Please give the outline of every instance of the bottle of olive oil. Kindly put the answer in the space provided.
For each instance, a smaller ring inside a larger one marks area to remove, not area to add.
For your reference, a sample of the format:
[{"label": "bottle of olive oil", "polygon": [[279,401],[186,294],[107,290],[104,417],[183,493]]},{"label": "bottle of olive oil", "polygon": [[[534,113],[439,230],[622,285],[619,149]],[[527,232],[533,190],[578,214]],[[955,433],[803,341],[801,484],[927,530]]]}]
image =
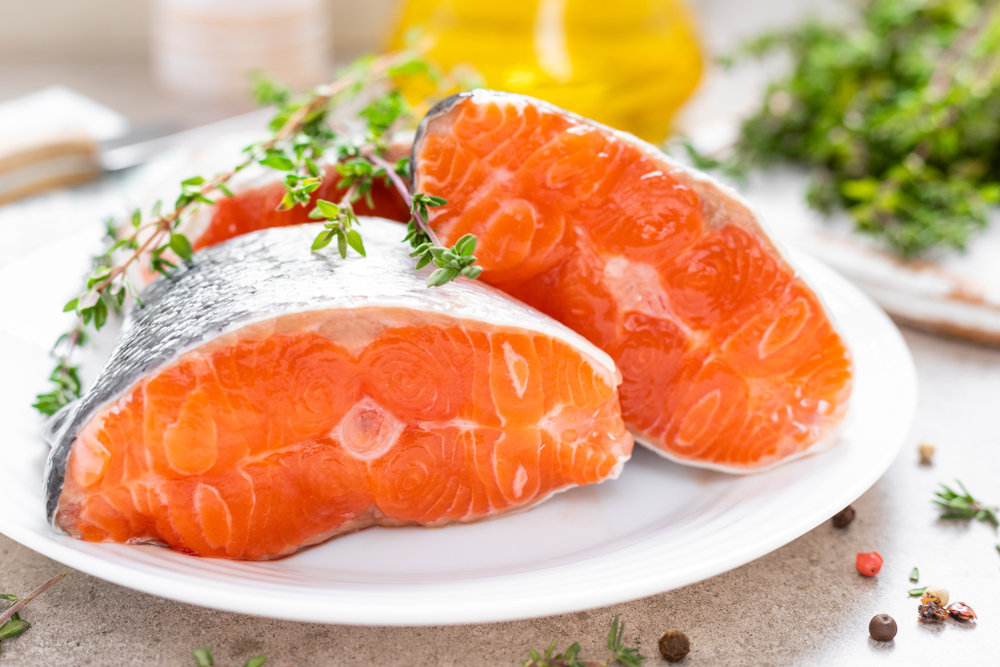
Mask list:
[{"label": "bottle of olive oil", "polygon": [[404,46],[407,35],[416,34],[429,48],[427,56],[446,67],[467,63],[474,67],[491,88],[532,95],[652,141],[663,140],[669,132],[671,117],[695,88],[701,74],[702,60],[694,25],[682,0],[404,0],[401,16],[390,42],[391,49]]}]

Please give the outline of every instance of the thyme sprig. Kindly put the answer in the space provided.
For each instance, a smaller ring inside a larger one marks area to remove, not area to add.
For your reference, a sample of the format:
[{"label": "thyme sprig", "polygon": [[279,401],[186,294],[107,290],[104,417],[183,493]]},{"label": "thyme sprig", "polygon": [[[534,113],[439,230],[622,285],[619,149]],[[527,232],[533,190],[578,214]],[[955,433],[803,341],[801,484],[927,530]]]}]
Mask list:
[{"label": "thyme sprig", "polygon": [[533,649],[529,651],[530,657],[521,662],[526,667],[608,667],[615,664],[620,664],[629,667],[639,667],[646,658],[638,653],[638,648],[625,647],[623,643],[624,623],[619,616],[615,614],[607,640],[608,656],[602,660],[593,661],[580,659],[579,655],[581,648],[578,642],[574,642],[565,651],[557,653],[557,641],[553,641],[544,651],[540,652]]},{"label": "thyme sprig", "polygon": [[[475,265],[475,238],[467,235],[450,248],[441,246],[427,222],[427,207],[446,203],[440,197],[408,192],[409,166],[407,159],[392,164],[385,158],[397,130],[415,126],[418,118],[395,83],[408,77],[429,77],[443,92],[455,84],[412,51],[359,59],[343,70],[336,80],[301,96],[259,75],[254,80],[254,93],[260,103],[277,105],[269,127],[272,136],[244,148],[241,160],[232,169],[208,178],[198,175],[182,180],[179,195],[168,212],[159,201],[148,218],[135,209],[123,230],[109,223],[109,245],[95,258],[83,292],[66,303],[64,310],[76,314],[76,322],[54,347],[55,367],[50,376],[52,390],[38,395],[33,406],[43,414],[52,415],[81,393],[78,367],[71,362],[73,349],[85,344],[88,330],[101,330],[112,314],[119,314],[127,296],[138,297],[128,279],[129,268],[147,260],[149,270],[167,276],[193,256],[193,246],[180,225],[198,206],[215,204],[218,198],[234,196],[228,184],[241,170],[255,164],[283,173],[284,194],[278,208],[285,211],[296,206],[310,207],[308,217],[325,222],[311,246],[316,252],[334,243],[341,258],[351,249],[364,257],[366,253],[354,206],[360,199],[373,206],[372,189],[378,179],[395,187],[414,213],[405,241],[413,245],[418,268],[432,262],[439,268],[428,277],[428,286],[442,285],[458,277],[476,278],[481,270]],[[366,95],[373,96],[357,112],[361,130],[341,127],[333,111]],[[313,198],[326,177],[336,177],[343,196],[336,202]],[[324,161],[334,166],[324,171]]]},{"label": "thyme sprig", "polygon": [[428,224],[429,208],[441,206],[447,203],[444,198],[423,193],[410,193],[400,175],[409,171],[408,160],[402,159],[394,166],[375,155],[372,160],[381,170],[381,174],[390,181],[409,206],[411,216],[403,241],[410,244],[413,250],[409,255],[417,259],[416,266],[417,271],[432,262],[438,267],[428,278],[427,285],[431,287],[442,285],[460,276],[476,280],[483,269],[475,264],[477,260],[474,254],[477,243],[476,236],[466,233],[451,247],[442,246],[435,232]]},{"label": "thyme sprig", "polygon": [[39,595],[64,578],[69,572],[63,572],[51,578],[23,597],[12,594],[0,594],[0,599],[9,601],[11,603],[0,615],[0,647],[3,640],[15,638],[30,628],[30,623],[22,619],[20,615],[21,609]]},{"label": "thyme sprig", "polygon": [[997,515],[997,509],[986,505],[971,495],[961,481],[956,480],[956,485],[960,488],[961,493],[942,483],[941,489],[935,492],[933,501],[939,508],[941,519],[972,519],[982,521],[996,527],[1000,527],[1000,522]]},{"label": "thyme sprig", "polygon": [[79,367],[71,363],[71,350],[83,344],[87,338],[82,325],[79,321],[72,330],[60,336],[54,348],[54,355],[56,359],[56,364],[48,379],[54,385],[49,392],[41,393],[36,396],[36,400],[32,407],[46,415],[51,415],[80,395],[82,385],[79,375]]}]

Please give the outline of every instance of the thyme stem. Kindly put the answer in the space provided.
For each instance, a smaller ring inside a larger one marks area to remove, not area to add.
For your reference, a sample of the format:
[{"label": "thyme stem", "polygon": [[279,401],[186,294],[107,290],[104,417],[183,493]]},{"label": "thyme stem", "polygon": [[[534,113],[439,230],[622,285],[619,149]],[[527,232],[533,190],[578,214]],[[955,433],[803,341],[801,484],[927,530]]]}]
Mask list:
[{"label": "thyme stem", "polygon": [[61,580],[70,573],[67,571],[54,576],[39,586],[25,597],[21,598],[2,613],[0,613],[0,627],[6,622],[15,614],[36,597]]},{"label": "thyme stem", "polygon": [[[88,277],[85,291],[63,307],[77,316],[71,331],[59,339],[65,346],[52,353],[58,363],[49,378],[56,388],[36,397],[35,409],[50,416],[80,394],[81,385],[72,361],[73,351],[83,344],[85,327],[102,328],[111,312],[119,313],[127,296],[137,296],[127,277],[130,267],[148,258],[150,270],[169,276],[179,260],[190,261],[195,250],[180,228],[186,212],[200,203],[215,204],[216,195],[234,196],[227,185],[238,172],[255,163],[284,173],[285,194],[277,210],[287,210],[299,205],[312,207],[308,217],[327,221],[312,247],[316,251],[336,240],[339,254],[346,258],[348,247],[364,257],[363,237],[351,226],[358,222],[352,205],[363,196],[371,207],[371,190],[375,171],[381,167],[413,211],[413,220],[422,233],[416,245],[427,243],[421,254],[440,268],[428,285],[439,285],[461,276],[475,278],[481,269],[474,267],[474,238],[466,239],[459,248],[441,248],[427,222],[426,207],[444,204],[443,198],[412,195],[394,167],[378,155],[386,149],[386,136],[402,122],[413,122],[413,113],[397,86],[376,96],[357,115],[366,121],[364,140],[352,138],[330,115],[332,108],[345,99],[363,94],[377,84],[388,84],[392,79],[422,73],[439,82],[433,68],[411,51],[400,51],[358,61],[331,82],[313,90],[308,96],[294,97],[290,91],[270,85],[259,87],[261,103],[277,105],[269,137],[244,148],[246,155],[232,168],[209,179],[196,176],[181,182],[181,192],[169,213],[161,213],[159,202],[145,221],[140,210],[134,210],[128,234],[108,220],[110,247],[94,259],[94,269]],[[345,190],[338,204],[318,199],[314,193],[320,188],[325,174],[316,161],[327,152],[335,152],[334,168],[343,178],[336,186]]]},{"label": "thyme stem", "polygon": [[[413,209],[413,198],[409,188],[395,170],[395,166],[384,159],[377,155],[373,154],[369,159],[378,166],[384,169],[388,177],[409,208]],[[440,241],[436,234],[419,210],[412,211],[414,221],[418,227],[431,241],[434,245],[439,246],[441,245]]]},{"label": "thyme stem", "polygon": [[[279,130],[269,139],[261,143],[259,149],[266,152],[295,135],[310,116],[322,109],[336,96],[358,83],[358,72],[349,72],[338,79],[321,87],[311,99],[292,113]],[[91,290],[100,293],[126,272],[127,268],[136,261],[173,228],[185,210],[201,200],[196,197],[187,199],[170,212],[147,223],[143,227],[153,227],[154,231],[124,262],[113,268],[106,278],[96,284]],[[254,162],[256,157],[251,155],[231,169],[208,180],[198,192],[202,198],[214,194],[240,171]],[[408,52],[381,55],[372,61],[369,72],[369,76],[380,76],[394,66],[412,57]],[[133,231],[129,239],[138,241],[139,229]]]}]

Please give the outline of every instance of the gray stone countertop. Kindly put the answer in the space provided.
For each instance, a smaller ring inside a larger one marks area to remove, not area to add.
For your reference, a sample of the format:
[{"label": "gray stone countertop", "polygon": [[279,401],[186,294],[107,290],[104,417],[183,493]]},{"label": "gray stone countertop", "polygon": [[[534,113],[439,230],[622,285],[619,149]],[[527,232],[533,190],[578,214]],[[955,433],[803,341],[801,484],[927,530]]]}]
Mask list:
[{"label": "gray stone countertop", "polygon": [[[529,649],[580,641],[584,658],[601,659],[604,639],[614,613],[626,621],[626,642],[640,647],[651,665],[663,664],[655,644],[665,630],[682,630],[691,637],[691,652],[682,665],[920,664],[944,661],[951,665],[1000,665],[1000,554],[995,547],[1000,535],[986,524],[940,521],[930,499],[938,482],[961,479],[975,495],[1000,503],[1000,448],[996,419],[1000,385],[1000,351],[904,331],[917,363],[920,386],[918,418],[900,456],[880,481],[854,504],[858,517],[846,530],[837,530],[827,522],[777,551],[722,575],[674,591],[605,608],[533,620],[465,626],[404,628],[334,626],[274,620],[196,607],[129,590],[76,571],[30,604],[23,616],[34,626],[19,638],[3,642],[0,664],[23,665],[194,665],[190,649],[213,645],[217,666],[241,665],[254,655],[268,655],[268,665],[516,665]],[[909,571],[918,565],[922,582],[943,585],[955,600],[967,601],[981,617],[977,626],[962,626],[951,620],[937,627],[918,624],[915,599],[907,596]],[[0,590],[23,594],[62,569],[60,565],[0,535]],[[873,615],[885,612],[896,618],[900,630],[894,642],[882,645],[869,639],[866,626]],[[855,552],[877,550],[886,558],[881,574],[872,580],[859,576],[854,567]],[[932,466],[918,465],[916,449],[920,441],[935,443],[937,449]]]}]

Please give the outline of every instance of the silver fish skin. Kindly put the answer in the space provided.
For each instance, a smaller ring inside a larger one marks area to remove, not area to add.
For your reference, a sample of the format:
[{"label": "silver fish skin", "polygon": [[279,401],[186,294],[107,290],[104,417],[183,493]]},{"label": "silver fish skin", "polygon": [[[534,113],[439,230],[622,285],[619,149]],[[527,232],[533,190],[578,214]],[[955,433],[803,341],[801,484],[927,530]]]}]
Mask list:
[{"label": "silver fish skin", "polygon": [[378,218],[360,218],[368,258],[352,255],[343,260],[331,248],[312,253],[310,245],[322,227],[321,223],[267,229],[243,235],[195,253],[193,261],[170,278],[156,280],[139,295],[144,306],[131,311],[115,350],[88,391],[55,418],[47,438],[52,446],[44,472],[47,519],[53,526],[71,449],[78,431],[103,407],[123,395],[140,380],[186,352],[224,334],[253,323],[296,312],[367,307],[399,307],[497,325],[525,328],[558,338],[576,348],[613,387],[621,381],[612,359],[577,333],[520,302],[484,284],[462,278],[440,287],[428,288],[425,283],[431,269],[415,270],[408,246],[402,243],[405,226]]}]

